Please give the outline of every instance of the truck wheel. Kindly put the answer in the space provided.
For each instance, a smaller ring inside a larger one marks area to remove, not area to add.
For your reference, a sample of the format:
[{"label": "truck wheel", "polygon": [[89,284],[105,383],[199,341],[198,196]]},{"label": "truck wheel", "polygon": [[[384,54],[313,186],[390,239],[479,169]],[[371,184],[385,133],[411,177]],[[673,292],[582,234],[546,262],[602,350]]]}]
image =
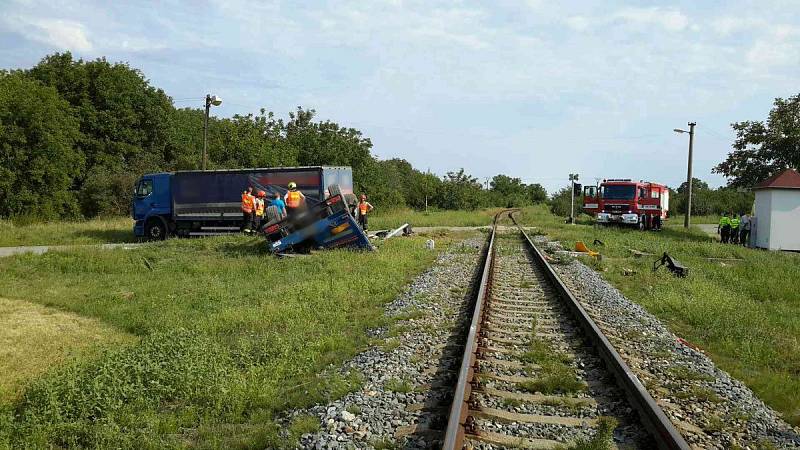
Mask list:
[{"label": "truck wheel", "polygon": [[164,240],[166,237],[166,228],[162,221],[157,219],[150,219],[145,226],[145,236],[152,240]]}]

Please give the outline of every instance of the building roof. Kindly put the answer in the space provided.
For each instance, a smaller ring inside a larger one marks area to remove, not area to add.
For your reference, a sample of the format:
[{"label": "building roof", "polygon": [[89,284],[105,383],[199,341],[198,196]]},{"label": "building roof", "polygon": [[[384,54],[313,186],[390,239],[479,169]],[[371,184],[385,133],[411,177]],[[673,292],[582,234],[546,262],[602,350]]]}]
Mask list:
[{"label": "building roof", "polygon": [[793,169],[786,169],[773,175],[755,186],[754,189],[800,189],[800,173]]}]

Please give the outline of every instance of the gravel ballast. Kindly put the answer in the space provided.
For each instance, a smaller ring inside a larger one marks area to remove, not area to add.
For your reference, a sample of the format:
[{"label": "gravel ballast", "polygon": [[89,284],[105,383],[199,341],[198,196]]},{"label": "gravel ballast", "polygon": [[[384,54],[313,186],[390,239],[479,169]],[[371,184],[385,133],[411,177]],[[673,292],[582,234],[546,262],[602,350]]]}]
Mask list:
[{"label": "gravel ballast", "polygon": [[[745,385],[717,367],[708,356],[692,347],[668,330],[666,326],[642,307],[626,298],[598,273],[576,259],[564,264],[553,264],[560,277],[565,282],[668,416],[694,448],[722,449],[735,448],[800,448],[800,432],[782,420],[776,412],[767,406]],[[552,255],[563,251],[558,243],[549,241],[542,235],[533,238],[537,245]]]},{"label": "gravel ballast", "polygon": [[398,298],[386,307],[386,314],[399,319],[393,327],[371,331],[375,337],[385,338],[384,344],[368,349],[343,365],[341,371],[345,373],[360,372],[365,380],[361,389],[331,403],[289,413],[283,420],[286,425],[298,416],[311,415],[320,419],[320,431],[302,436],[298,447],[312,449],[366,448],[396,445],[405,448],[437,448],[442,437],[440,430],[444,430],[447,412],[441,405],[449,405],[463,347],[459,348],[465,315],[462,309],[467,305],[485,236],[481,234],[451,245],[441,254],[430,268],[414,280]]}]

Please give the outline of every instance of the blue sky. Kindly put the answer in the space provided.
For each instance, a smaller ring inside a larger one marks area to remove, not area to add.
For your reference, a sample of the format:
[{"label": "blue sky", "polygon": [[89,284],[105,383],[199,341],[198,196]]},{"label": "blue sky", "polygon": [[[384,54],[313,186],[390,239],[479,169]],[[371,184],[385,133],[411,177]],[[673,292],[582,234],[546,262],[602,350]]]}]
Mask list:
[{"label": "blue sky", "polygon": [[460,167],[481,178],[503,173],[541,184],[551,190],[567,184],[567,174],[577,172],[589,183],[596,178],[631,177],[677,185],[685,179],[687,138],[671,130],[696,120],[695,175],[717,186],[726,181],[710,169],[725,158],[733,138],[730,122],[765,118],[774,98],[800,93],[800,5],[796,0],[778,1],[543,1],[450,2],[397,0],[302,2],[223,0],[141,2],[0,0],[0,68],[28,68],[49,52],[71,50],[76,56],[129,62],[175,99],[176,106],[202,106],[201,97],[208,92],[220,95],[225,103],[213,112],[222,116],[255,112],[262,106],[283,116],[299,105],[318,110],[319,117],[357,128],[373,140],[375,155],[404,158],[420,169],[440,173]]}]

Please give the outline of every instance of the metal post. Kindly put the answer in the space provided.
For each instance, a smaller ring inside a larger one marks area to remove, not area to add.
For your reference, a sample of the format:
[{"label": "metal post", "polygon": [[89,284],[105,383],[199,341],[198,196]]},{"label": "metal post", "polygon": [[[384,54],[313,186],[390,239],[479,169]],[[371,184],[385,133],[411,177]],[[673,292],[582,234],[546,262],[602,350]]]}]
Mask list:
[{"label": "metal post", "polygon": [[210,94],[207,94],[205,100],[205,114],[204,121],[203,144],[202,166],[202,170],[206,170],[207,162],[207,135],[208,129],[209,115],[211,103],[211,98]]},{"label": "metal post", "polygon": [[688,159],[687,182],[687,200],[684,227],[689,229],[690,223],[692,200],[692,184],[693,179],[692,174],[693,145],[695,122],[688,123],[690,128],[689,133],[689,150]]},{"label": "metal post", "polygon": [[425,179],[425,212],[428,213],[428,197],[429,191],[428,193],[429,187],[429,182],[430,168],[428,168],[427,171],[427,175],[428,175]]},{"label": "metal post", "polygon": [[571,180],[571,202],[570,223],[574,225],[574,180]]}]

